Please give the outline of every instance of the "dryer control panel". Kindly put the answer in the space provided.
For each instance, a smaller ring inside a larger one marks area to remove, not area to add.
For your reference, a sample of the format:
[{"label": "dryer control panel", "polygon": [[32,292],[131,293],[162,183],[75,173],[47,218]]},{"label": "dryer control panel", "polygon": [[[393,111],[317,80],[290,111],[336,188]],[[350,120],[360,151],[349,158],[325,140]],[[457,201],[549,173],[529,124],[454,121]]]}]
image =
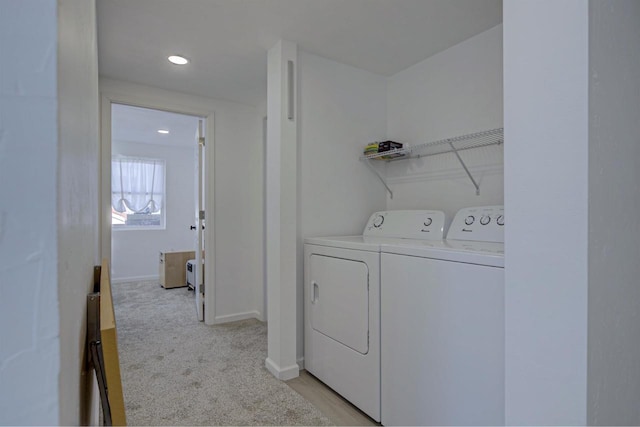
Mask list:
[{"label": "dryer control panel", "polygon": [[447,240],[464,240],[488,242],[504,242],[504,227],[505,221],[504,206],[499,205],[497,206],[490,206],[463,208],[457,212],[449,228],[447,235]]},{"label": "dryer control panel", "polygon": [[363,232],[363,235],[368,236],[433,240],[442,240],[444,237],[445,214],[441,211],[429,210],[393,210],[377,212],[371,215]]}]

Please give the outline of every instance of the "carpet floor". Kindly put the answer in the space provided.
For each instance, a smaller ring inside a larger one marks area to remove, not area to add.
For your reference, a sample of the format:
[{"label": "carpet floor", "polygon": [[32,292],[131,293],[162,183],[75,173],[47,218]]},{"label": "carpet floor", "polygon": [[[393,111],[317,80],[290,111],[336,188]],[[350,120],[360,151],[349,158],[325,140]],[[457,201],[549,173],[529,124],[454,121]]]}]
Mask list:
[{"label": "carpet floor", "polygon": [[194,295],[185,288],[163,289],[155,282],[120,283],[112,285],[118,335],[119,352],[127,421],[131,425],[331,425],[331,421],[314,406],[291,388],[271,375],[264,366],[267,350],[267,333],[266,324],[253,319],[212,326],[196,321]]}]

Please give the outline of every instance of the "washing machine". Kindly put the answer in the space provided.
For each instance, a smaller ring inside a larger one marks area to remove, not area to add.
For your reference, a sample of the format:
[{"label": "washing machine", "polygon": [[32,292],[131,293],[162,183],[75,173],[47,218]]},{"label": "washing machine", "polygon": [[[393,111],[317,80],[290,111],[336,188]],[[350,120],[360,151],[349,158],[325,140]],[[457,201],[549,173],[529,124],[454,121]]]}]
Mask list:
[{"label": "washing machine", "polygon": [[487,206],[461,209],[454,217],[444,243],[412,241],[381,245],[381,412],[383,425],[504,425],[504,229],[504,210],[502,206]]},{"label": "washing machine", "polygon": [[362,235],[350,236],[306,238],[304,247],[305,299],[305,369],[315,376],[376,421],[380,421],[380,247],[386,243],[400,243],[407,240],[433,240],[442,241],[445,219],[444,213],[440,211],[404,211],[375,212],[369,219]]}]

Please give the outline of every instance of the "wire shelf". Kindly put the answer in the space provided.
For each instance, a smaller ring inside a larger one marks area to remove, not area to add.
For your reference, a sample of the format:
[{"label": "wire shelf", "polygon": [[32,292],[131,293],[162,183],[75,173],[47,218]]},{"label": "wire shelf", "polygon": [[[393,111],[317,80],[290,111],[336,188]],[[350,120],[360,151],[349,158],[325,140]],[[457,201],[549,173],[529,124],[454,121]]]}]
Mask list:
[{"label": "wire shelf", "polygon": [[476,189],[476,194],[479,195],[479,186],[473,177],[459,154],[460,151],[489,146],[504,144],[504,135],[503,128],[498,128],[490,130],[419,144],[412,147],[405,147],[398,149],[367,155],[360,156],[360,160],[365,160],[367,164],[383,183],[392,198],[393,194],[385,180],[378,171],[373,168],[369,162],[371,160],[383,160],[387,162],[432,156],[449,153],[453,153],[459,161]]},{"label": "wire shelf", "polygon": [[401,148],[384,152],[361,156],[360,160],[367,160],[380,159],[388,162],[413,158],[425,157],[483,147],[500,144],[504,143],[503,128],[499,128],[491,130],[450,138],[424,143],[410,147]]}]

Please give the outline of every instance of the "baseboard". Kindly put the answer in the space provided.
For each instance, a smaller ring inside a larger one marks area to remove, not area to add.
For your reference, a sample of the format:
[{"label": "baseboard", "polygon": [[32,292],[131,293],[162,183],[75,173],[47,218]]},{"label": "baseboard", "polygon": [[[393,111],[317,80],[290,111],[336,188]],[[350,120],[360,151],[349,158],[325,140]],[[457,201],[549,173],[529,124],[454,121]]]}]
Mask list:
[{"label": "baseboard", "polygon": [[279,380],[286,381],[298,377],[300,369],[297,364],[283,368],[281,368],[276,364],[269,357],[265,361],[265,365],[269,372],[273,375]]},{"label": "baseboard", "polygon": [[299,367],[299,370],[304,370],[304,357],[301,357],[297,359],[297,363]]},{"label": "baseboard", "polygon": [[254,318],[260,320],[260,312],[256,311],[251,311],[249,312],[239,313],[228,315],[220,316],[216,316],[214,320],[214,324],[219,324]]},{"label": "baseboard", "polygon": [[157,275],[152,275],[150,276],[138,276],[119,278],[111,278],[111,283],[114,284],[124,283],[131,282],[151,281],[155,281],[159,282],[159,276]]}]

